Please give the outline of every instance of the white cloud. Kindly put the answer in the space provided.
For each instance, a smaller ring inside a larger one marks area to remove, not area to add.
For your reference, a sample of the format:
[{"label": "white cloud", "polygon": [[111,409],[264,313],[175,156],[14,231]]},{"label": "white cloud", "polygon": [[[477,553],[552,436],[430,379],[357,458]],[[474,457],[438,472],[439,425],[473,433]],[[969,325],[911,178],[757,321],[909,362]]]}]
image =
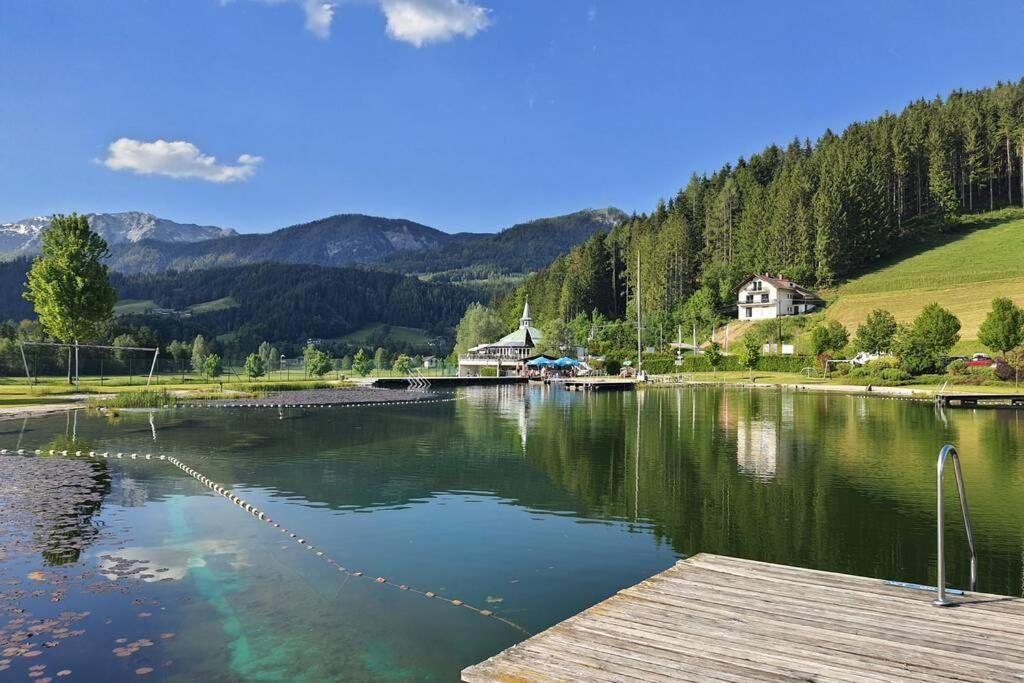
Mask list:
[{"label": "white cloud", "polygon": [[381,0],[381,8],[387,18],[387,32],[393,39],[403,41],[419,47],[432,42],[443,42],[457,36],[471,37],[490,26],[489,10],[466,0]]},{"label": "white cloud", "polygon": [[[386,17],[388,35],[394,39],[420,47],[429,43],[446,41],[458,36],[471,37],[490,26],[490,10],[477,5],[471,0],[374,0]],[[294,4],[302,7],[306,17],[305,28],[317,37],[323,39],[329,38],[339,0],[256,0],[267,5]],[[219,0],[223,6],[229,4],[233,0]]]},{"label": "white cloud", "polygon": [[237,165],[218,164],[215,157],[203,154],[194,144],[184,141],[171,141],[159,140],[148,142],[126,138],[120,138],[109,145],[107,158],[102,162],[111,170],[125,170],[144,175],[162,175],[174,178],[196,178],[215,183],[228,183],[246,180],[253,175],[263,157],[243,153],[237,158]]},{"label": "white cloud", "polygon": [[333,3],[322,0],[304,0],[303,5],[306,16],[306,29],[319,38],[325,39],[330,36],[331,25],[334,17],[335,6]]}]

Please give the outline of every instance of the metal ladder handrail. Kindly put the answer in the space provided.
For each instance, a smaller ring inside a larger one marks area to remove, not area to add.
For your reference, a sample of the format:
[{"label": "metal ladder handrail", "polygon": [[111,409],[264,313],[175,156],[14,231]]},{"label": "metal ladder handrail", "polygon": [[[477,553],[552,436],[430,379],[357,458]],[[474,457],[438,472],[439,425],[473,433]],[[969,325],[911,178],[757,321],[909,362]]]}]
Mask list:
[{"label": "metal ladder handrail", "polygon": [[940,451],[937,463],[937,585],[938,596],[933,604],[937,606],[947,606],[956,603],[946,600],[945,593],[944,503],[943,488],[944,471],[946,461],[951,455],[954,465],[954,471],[970,553],[971,573],[971,591],[976,590],[977,580],[977,557],[970,516],[960,461],[957,450],[954,446],[947,444]]}]

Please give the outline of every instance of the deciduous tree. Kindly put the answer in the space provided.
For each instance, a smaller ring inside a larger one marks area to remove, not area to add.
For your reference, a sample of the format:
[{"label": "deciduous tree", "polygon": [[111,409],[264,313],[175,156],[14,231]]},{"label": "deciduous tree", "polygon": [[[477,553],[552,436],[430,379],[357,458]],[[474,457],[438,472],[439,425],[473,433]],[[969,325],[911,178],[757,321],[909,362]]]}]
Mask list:
[{"label": "deciduous tree", "polygon": [[[109,255],[107,243],[91,229],[84,215],[54,216],[49,226],[42,234],[41,254],[34,260],[27,278],[27,289],[23,296],[32,303],[44,330],[49,334],[66,343],[88,341],[96,337],[102,325],[111,319],[117,296],[109,281],[108,267],[101,261]],[[68,382],[72,380],[71,353],[69,349],[68,360]]]},{"label": "deciduous tree", "polygon": [[989,348],[1004,354],[1018,346],[1024,343],[1024,310],[1014,304],[1009,298],[1000,297],[993,300],[991,310],[980,327],[978,335],[979,341]]},{"label": "deciduous tree", "polygon": [[874,354],[888,353],[891,349],[893,341],[898,329],[897,321],[891,313],[882,309],[874,309],[867,317],[864,323],[857,328],[854,342],[858,351]]}]

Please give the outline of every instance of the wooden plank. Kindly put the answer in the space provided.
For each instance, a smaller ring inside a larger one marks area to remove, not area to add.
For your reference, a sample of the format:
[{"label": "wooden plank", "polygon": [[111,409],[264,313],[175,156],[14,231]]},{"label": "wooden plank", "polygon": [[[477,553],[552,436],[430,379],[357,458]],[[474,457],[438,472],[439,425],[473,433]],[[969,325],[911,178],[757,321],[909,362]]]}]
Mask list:
[{"label": "wooden plank", "polygon": [[849,683],[864,681],[1024,681],[1024,599],[969,593],[959,597],[957,607],[933,607],[934,592],[890,585],[881,580],[709,555],[698,555],[630,588],[462,673],[467,683],[533,683],[570,680],[579,681],[647,683],[673,681],[838,681]]}]

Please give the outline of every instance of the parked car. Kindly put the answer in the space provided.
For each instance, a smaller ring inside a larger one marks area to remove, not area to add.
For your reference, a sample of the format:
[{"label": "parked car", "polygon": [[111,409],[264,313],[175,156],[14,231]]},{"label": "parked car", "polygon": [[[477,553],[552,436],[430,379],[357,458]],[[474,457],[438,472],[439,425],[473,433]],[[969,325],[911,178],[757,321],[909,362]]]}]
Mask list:
[{"label": "parked car", "polygon": [[983,368],[995,366],[995,361],[989,355],[982,353],[974,353],[967,362],[967,367],[981,367]]},{"label": "parked car", "polygon": [[852,366],[862,366],[881,357],[881,354],[876,354],[862,351],[853,356],[849,361]]}]

